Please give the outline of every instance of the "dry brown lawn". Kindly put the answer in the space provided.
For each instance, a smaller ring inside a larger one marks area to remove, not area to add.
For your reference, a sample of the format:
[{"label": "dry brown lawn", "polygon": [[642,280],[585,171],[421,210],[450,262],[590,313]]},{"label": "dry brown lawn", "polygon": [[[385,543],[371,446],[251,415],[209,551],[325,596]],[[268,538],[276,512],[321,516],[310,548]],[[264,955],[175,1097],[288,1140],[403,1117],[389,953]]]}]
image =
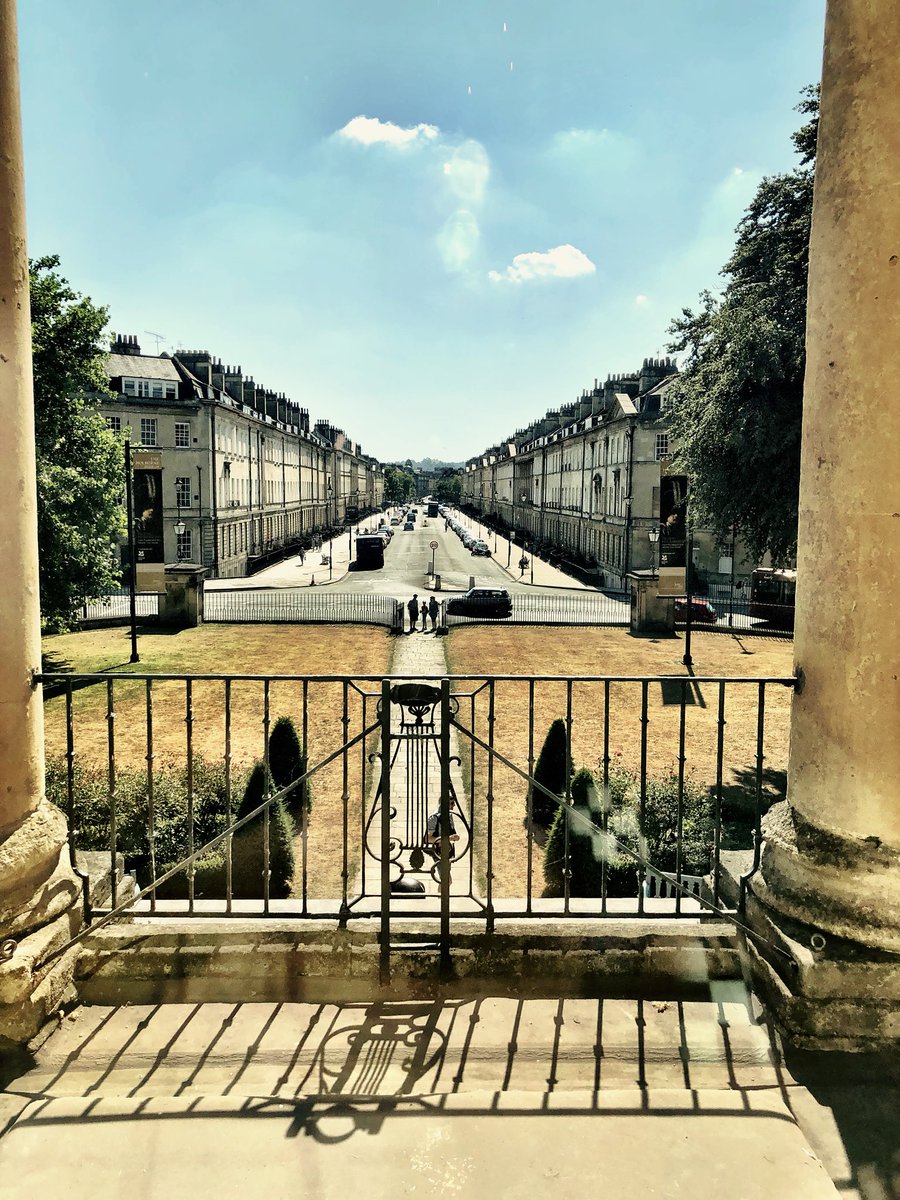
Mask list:
[{"label": "dry brown lawn", "polygon": [[[44,641],[45,667],[66,663],[74,672],[104,672],[114,679],[114,747],[117,770],[145,770],[147,750],[146,684],[126,678],[131,673],[332,675],[345,676],[378,675],[388,670],[392,643],[386,631],[364,626],[226,625],[215,624],[171,634],[143,633],[139,641],[140,663],[130,667],[128,630],[117,628],[49,637]],[[343,778],[340,758],[313,778],[313,812],[309,831],[310,895],[338,896],[342,866]],[[264,691],[262,682],[234,682],[231,703],[231,751],[236,779],[264,752]],[[153,747],[155,763],[185,763],[187,747],[185,683],[156,681],[153,685]],[[102,681],[73,690],[75,753],[105,773],[108,759],[107,683]],[[319,762],[343,743],[343,684],[309,682],[307,697],[307,744],[310,765]],[[225,750],[224,683],[199,681],[193,684],[193,752],[212,762],[223,762]],[[303,734],[303,685],[298,682],[273,682],[270,686],[270,721],[286,714]],[[45,701],[45,738],[48,756],[66,753],[65,696],[57,695]],[[348,798],[351,844],[360,819],[360,765],[364,751],[359,746],[349,753]],[[362,702],[357,691],[347,688],[349,736],[361,730]],[[300,864],[299,837],[295,849]]]},{"label": "dry brown lawn", "polygon": [[[510,674],[580,676],[669,675],[690,678],[682,662],[683,639],[632,638],[625,630],[481,626],[454,630],[447,642],[452,674]],[[535,762],[552,720],[567,717],[567,683],[540,681],[534,687],[534,722],[529,722],[529,684],[500,681],[495,686],[494,748],[524,771],[529,768],[529,739]],[[758,687],[743,683],[726,686],[723,756],[723,812],[747,811],[753,804],[757,749]],[[524,824],[527,784],[494,758],[494,888],[497,896],[525,895],[527,834]],[[789,677],[792,673],[792,642],[709,633],[695,633],[692,646],[694,676]],[[718,724],[718,684],[689,682],[687,688],[684,737],[685,770],[689,778],[706,787],[715,785]],[[649,776],[661,776],[678,769],[681,683],[648,684],[647,767]],[[604,684],[574,682],[571,686],[572,754],[574,767],[587,766],[602,780],[604,749]],[[640,683],[612,683],[609,687],[608,750],[613,764],[640,771],[642,695]],[[782,794],[786,769],[791,690],[770,684],[765,691],[764,782],[767,803]],[[476,837],[480,865],[484,868],[484,829],[488,783],[488,755],[478,750],[472,758],[464,736],[460,745],[466,776],[475,778],[475,816],[482,834]],[[475,727],[479,737],[488,740],[488,692],[484,689],[476,699]],[[542,891],[541,850],[535,846],[532,883],[537,895]],[[468,725],[471,706],[463,701],[459,720]],[[726,823],[723,842],[727,847],[732,832]]]}]

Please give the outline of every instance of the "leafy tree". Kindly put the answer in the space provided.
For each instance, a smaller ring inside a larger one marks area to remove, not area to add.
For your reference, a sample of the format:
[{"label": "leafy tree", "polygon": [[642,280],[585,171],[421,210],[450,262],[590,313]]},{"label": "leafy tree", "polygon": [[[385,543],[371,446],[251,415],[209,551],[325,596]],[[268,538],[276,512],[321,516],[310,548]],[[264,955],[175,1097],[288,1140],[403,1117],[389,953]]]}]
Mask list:
[{"label": "leafy tree", "polygon": [[[566,789],[566,726],[562,719],[557,718],[550,726],[538,758],[534,773],[535,780],[555,795],[562,797]],[[534,824],[547,828],[552,824],[560,807],[541,790],[530,787],[532,820]]]},{"label": "leafy tree", "polygon": [[461,477],[459,473],[451,470],[444,470],[434,484],[432,488],[432,495],[437,499],[445,503],[457,506],[460,502],[461,492]]},{"label": "leafy tree", "polygon": [[384,503],[403,503],[415,494],[415,480],[413,475],[399,467],[387,465],[384,469]]},{"label": "leafy tree", "polygon": [[60,259],[50,255],[30,263],[30,274],[40,566],[41,612],[46,629],[66,629],[84,596],[100,596],[119,585],[114,542],[124,527],[122,506],[123,456],[119,440],[107,430],[104,420],[86,406],[108,390],[101,337],[108,313],[74,291],[56,269]]},{"label": "leafy tree", "polygon": [[670,325],[671,349],[687,355],[682,371],[670,390],[675,461],[690,477],[692,518],[725,535],[737,526],[757,559],[768,550],[776,562],[792,558],[796,547],[802,393],[805,364],[806,291],[818,112],[818,87],[806,88],[798,110],[810,119],[792,138],[801,161],[796,170],[764,179],[738,227],[736,246],[722,273],[727,283],[719,300],[704,291],[698,310],[685,309]]}]

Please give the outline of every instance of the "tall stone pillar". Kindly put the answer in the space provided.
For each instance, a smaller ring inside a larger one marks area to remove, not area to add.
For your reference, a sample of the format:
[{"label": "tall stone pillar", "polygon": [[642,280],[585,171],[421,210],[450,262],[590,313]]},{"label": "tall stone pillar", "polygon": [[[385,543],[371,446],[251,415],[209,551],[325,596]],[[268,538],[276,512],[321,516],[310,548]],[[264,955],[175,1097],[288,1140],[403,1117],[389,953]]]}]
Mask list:
[{"label": "tall stone pillar", "polygon": [[[24,191],[15,14],[15,0],[0,0],[0,427],[3,431],[0,473],[0,541],[4,564],[0,576],[0,935],[4,943],[0,973],[0,1033],[19,1027],[18,1018],[4,1021],[4,1006],[25,1003],[44,977],[33,972],[47,943],[42,937],[25,945],[33,931],[61,922],[54,937],[66,935],[76,917],[80,886],[69,867],[65,820],[60,812],[44,800],[44,773],[42,695],[32,684],[32,672],[40,668],[40,631],[30,313],[25,233]],[[21,1028],[38,1019],[34,1012]]]},{"label": "tall stone pillar", "polygon": [[801,473],[795,659],[801,682],[793,704],[787,802],[769,813],[760,877],[753,881],[758,926],[789,940],[798,966],[769,981],[782,995],[782,1014],[802,1039],[848,1045],[870,1038],[900,1038],[900,866],[900,624],[897,615],[900,575],[900,147],[900,4],[895,0],[828,0],[810,262]]}]

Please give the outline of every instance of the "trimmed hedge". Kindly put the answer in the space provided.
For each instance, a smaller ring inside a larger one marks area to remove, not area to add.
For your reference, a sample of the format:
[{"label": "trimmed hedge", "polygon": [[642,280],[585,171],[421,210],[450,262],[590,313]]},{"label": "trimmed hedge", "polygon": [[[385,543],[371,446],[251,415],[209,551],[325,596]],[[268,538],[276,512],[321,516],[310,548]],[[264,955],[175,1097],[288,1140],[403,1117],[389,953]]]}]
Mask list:
[{"label": "trimmed hedge", "polygon": [[[556,718],[549,727],[534,770],[534,779],[555,795],[563,797],[566,790],[566,726],[562,719]],[[529,785],[532,819],[533,824],[546,828],[550,827],[561,808],[541,791]]]},{"label": "trimmed hedge", "polygon": [[[307,768],[307,758],[302,746],[293,720],[286,715],[277,719],[270,733],[268,746],[269,754],[269,768],[277,789],[284,788],[304,774]],[[288,811],[298,819],[304,811],[309,814],[312,806],[311,785],[306,781],[288,794],[284,801]]]},{"label": "trimmed hedge", "polygon": [[[293,836],[290,819],[282,801],[277,801],[269,807],[269,893],[271,897],[285,897],[290,894],[294,870]],[[263,895],[264,843],[265,814],[260,812],[251,822],[236,833],[233,840],[233,861],[236,879],[234,892],[237,896],[237,876],[242,880],[242,888],[250,888],[249,896]],[[264,762],[258,760],[252,768],[237,815],[241,819],[263,803],[266,796],[277,790],[273,779]]]},{"label": "trimmed hedge", "polygon": [[[188,853],[190,823],[188,817],[186,764],[160,761],[153,771],[154,835],[157,869],[181,861]],[[130,869],[135,871],[143,887],[149,880],[149,827],[150,813],[146,770],[120,771],[116,779],[116,849],[127,858]],[[108,851],[110,846],[110,813],[107,770],[75,756],[73,763],[73,784],[75,843],[78,849]],[[207,762],[201,755],[193,756],[193,807],[194,847],[200,847],[226,828],[226,793],[224,764]],[[47,760],[45,783],[47,797],[68,815],[66,760],[61,755]],[[243,776],[232,773],[233,797],[243,787]]]}]

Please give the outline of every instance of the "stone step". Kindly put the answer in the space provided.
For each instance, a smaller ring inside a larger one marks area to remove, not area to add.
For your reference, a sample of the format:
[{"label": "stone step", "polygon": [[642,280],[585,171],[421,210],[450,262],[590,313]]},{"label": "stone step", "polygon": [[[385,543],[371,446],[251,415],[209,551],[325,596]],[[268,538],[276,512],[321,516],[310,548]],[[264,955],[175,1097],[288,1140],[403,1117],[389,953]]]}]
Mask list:
[{"label": "stone step", "polygon": [[777,1048],[738,984],[721,984],[717,1001],[480,998],[476,999],[346,1004],[175,1004],[113,1008],[82,1006],[65,1018],[39,1051],[34,1067],[10,1089],[49,1096],[129,1096],[200,1095],[290,1096],[307,1093],[357,1096],[461,1092],[472,1090],[553,1092],[560,1089],[748,1089],[779,1085],[782,1075]]}]

